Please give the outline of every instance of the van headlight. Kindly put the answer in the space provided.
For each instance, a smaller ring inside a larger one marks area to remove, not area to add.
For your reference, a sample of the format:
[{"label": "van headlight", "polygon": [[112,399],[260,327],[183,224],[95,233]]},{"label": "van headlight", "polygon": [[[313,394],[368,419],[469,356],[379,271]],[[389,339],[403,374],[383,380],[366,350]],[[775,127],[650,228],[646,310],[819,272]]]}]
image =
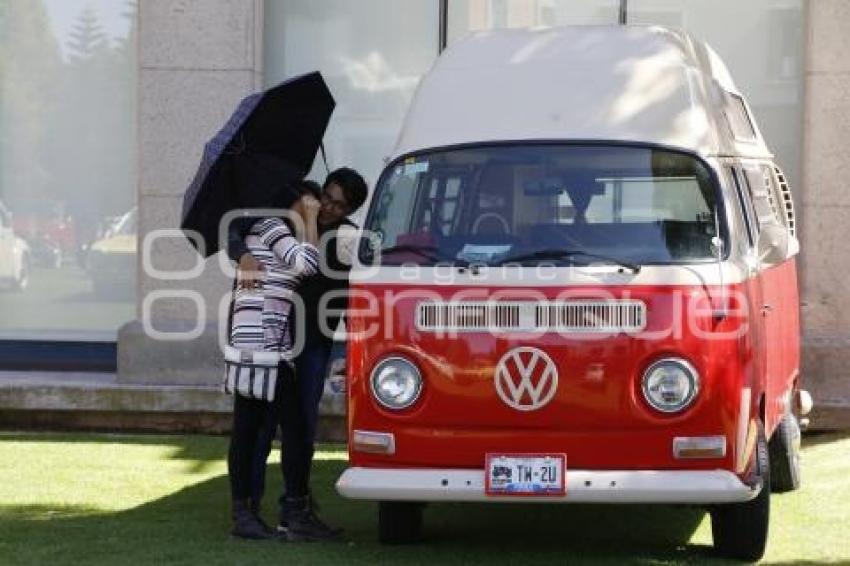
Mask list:
[{"label": "van headlight", "polygon": [[672,413],[681,411],[690,405],[696,397],[699,390],[699,375],[695,368],[686,360],[679,358],[666,358],[651,364],[644,373],[642,381],[642,392],[645,399],[652,408],[665,413]]},{"label": "van headlight", "polygon": [[381,405],[389,409],[396,410],[404,409],[415,403],[421,393],[422,385],[422,377],[418,368],[411,362],[404,358],[398,357],[392,357],[383,360],[373,369],[371,376],[371,386],[374,397]]}]

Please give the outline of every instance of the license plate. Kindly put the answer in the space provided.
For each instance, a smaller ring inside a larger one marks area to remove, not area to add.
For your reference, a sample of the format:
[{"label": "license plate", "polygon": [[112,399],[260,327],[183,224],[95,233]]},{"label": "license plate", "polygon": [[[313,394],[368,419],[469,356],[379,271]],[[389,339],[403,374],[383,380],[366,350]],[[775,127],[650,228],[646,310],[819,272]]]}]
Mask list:
[{"label": "license plate", "polygon": [[561,496],[565,494],[566,454],[487,454],[485,467],[486,479],[486,494],[493,496],[503,495],[520,496]]}]

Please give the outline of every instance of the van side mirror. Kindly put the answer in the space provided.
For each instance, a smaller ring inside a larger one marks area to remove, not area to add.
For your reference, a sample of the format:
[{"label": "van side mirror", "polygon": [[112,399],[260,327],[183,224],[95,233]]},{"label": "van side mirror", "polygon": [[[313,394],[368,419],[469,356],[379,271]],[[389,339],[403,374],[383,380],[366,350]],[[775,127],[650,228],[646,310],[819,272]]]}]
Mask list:
[{"label": "van side mirror", "polygon": [[758,253],[760,261],[770,264],[779,264],[787,258],[789,249],[789,236],[787,230],[781,226],[773,224],[763,227],[758,238]]},{"label": "van side mirror", "polygon": [[715,236],[711,238],[710,245],[710,251],[712,255],[719,260],[723,257],[725,245],[723,239],[719,236]]}]

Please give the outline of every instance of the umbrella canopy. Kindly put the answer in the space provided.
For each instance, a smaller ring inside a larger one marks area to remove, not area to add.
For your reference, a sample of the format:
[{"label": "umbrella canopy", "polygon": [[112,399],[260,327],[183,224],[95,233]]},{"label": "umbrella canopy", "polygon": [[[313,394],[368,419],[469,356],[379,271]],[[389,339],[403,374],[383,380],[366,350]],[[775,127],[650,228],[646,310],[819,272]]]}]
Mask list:
[{"label": "umbrella canopy", "polygon": [[[294,193],[287,187],[305,177],[311,168],[335,105],[333,98],[320,73],[314,72],[290,79],[266,91],[250,95],[241,101],[236,110],[221,130],[206,144],[199,169],[184,195],[180,229],[199,233],[203,240],[203,255],[212,255],[220,249],[219,226],[226,213],[242,208],[267,207],[287,207],[294,199]],[[198,248],[198,242],[190,237],[190,241]]]}]

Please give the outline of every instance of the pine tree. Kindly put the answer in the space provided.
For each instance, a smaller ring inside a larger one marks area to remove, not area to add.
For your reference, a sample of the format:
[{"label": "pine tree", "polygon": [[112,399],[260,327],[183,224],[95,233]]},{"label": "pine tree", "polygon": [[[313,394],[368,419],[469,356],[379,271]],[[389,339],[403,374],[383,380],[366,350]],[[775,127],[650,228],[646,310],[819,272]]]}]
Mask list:
[{"label": "pine tree", "polygon": [[[3,86],[7,82],[6,73],[6,61],[9,51],[7,44],[7,39],[8,35],[6,31],[7,20],[8,0],[0,0],[0,171],[4,170],[4,163],[6,159],[7,148],[8,142],[4,133],[6,106],[5,101],[5,90]],[[4,184],[2,175],[0,175],[0,201],[2,201]]]},{"label": "pine tree", "polygon": [[[0,0],[0,31],[1,33],[4,29],[8,7],[8,0]],[[1,41],[5,34],[0,33],[0,39]]]},{"label": "pine tree", "polygon": [[129,31],[127,37],[118,39],[117,42],[117,48],[120,50],[128,50],[134,54],[137,41],[138,21],[137,22],[138,8],[138,0],[125,0],[124,5],[124,11],[120,14],[129,22]]},{"label": "pine tree", "polygon": [[114,161],[116,170],[120,172],[120,178],[124,183],[116,183],[116,188],[109,201],[103,204],[111,215],[124,212],[135,203],[136,197],[137,163],[137,148],[136,144],[138,128],[137,119],[138,89],[138,59],[137,54],[138,32],[138,0],[125,0],[122,16],[128,21],[128,35],[117,40],[113,53],[116,76],[119,82],[116,99],[116,134],[120,131],[122,143],[115,149]]},{"label": "pine tree", "polygon": [[70,57],[72,62],[90,59],[101,50],[108,45],[107,37],[101,26],[96,14],[90,5],[86,5],[78,17],[73,29],[69,34],[69,40],[67,44]]},{"label": "pine tree", "polygon": [[26,195],[43,196],[51,179],[46,149],[52,128],[49,122],[49,114],[55,102],[51,88],[60,62],[58,47],[51,31],[43,1],[37,0],[24,2],[0,0],[0,59],[2,63],[0,87],[0,192],[7,203]]},{"label": "pine tree", "polygon": [[[136,41],[130,37],[112,40],[91,8],[87,6],[76,20],[67,42],[68,59],[57,85],[62,93],[62,105],[53,120],[57,127],[53,148],[57,178],[63,180],[63,185],[55,188],[68,194],[67,208],[73,216],[80,232],[85,232],[84,227],[96,225],[102,218],[126,212],[135,200],[136,156]],[[120,10],[131,20],[127,35],[132,37],[135,26],[135,3],[117,3],[110,10]]]},{"label": "pine tree", "polygon": [[7,22],[8,4],[8,0],[0,0],[0,114],[2,114],[2,85],[4,81],[4,70],[9,51],[7,43],[8,34],[6,30]]}]

